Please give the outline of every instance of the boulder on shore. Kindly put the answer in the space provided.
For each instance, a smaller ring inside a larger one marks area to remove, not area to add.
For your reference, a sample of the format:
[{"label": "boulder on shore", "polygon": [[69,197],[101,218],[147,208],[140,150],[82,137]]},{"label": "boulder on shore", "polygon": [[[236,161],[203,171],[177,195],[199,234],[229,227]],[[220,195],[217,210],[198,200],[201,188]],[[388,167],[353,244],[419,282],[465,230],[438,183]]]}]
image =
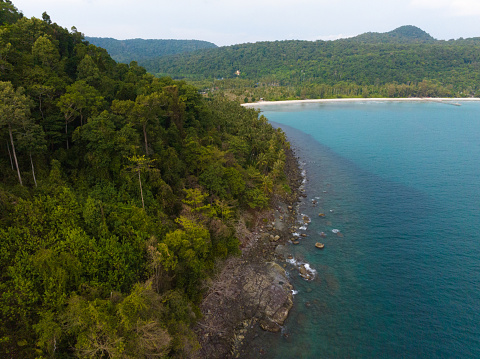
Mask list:
[{"label": "boulder on shore", "polygon": [[293,304],[292,286],[289,282],[285,271],[281,266],[273,262],[268,262],[261,266],[247,268],[251,272],[244,276],[245,280],[243,287],[244,294],[246,299],[246,306],[253,316],[260,318],[261,327],[265,330],[276,332],[280,330]]}]

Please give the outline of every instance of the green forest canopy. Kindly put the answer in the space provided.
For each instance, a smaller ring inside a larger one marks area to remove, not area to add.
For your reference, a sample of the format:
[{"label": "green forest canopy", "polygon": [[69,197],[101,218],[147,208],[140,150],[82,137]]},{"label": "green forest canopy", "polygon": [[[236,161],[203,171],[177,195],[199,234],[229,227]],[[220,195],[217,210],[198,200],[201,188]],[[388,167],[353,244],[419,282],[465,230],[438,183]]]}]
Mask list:
[{"label": "green forest canopy", "polygon": [[167,78],[155,78],[134,62],[127,64],[116,63],[105,50],[87,43],[75,28],[69,31],[54,23],[45,12],[41,19],[23,17],[10,2],[1,1],[0,56],[0,356],[21,358],[72,357],[104,357],[127,358],[162,357],[183,358],[197,350],[199,345],[192,327],[200,315],[198,305],[202,297],[202,282],[213,273],[215,262],[240,251],[235,226],[248,220],[250,212],[269,207],[273,193],[289,190],[284,173],[286,140],[283,132],[273,129],[257,111],[245,109],[220,97],[206,100],[189,84]]},{"label": "green forest canopy", "polygon": [[244,94],[269,99],[343,97],[389,97],[432,96],[457,97],[479,96],[480,70],[480,38],[439,41],[414,26],[405,26],[384,34],[368,33],[352,38],[333,41],[304,41],[296,40],[250,43],[216,48],[152,59],[138,59],[140,63],[151,73],[186,79],[204,87],[208,91],[217,87],[235,93],[242,101]]}]

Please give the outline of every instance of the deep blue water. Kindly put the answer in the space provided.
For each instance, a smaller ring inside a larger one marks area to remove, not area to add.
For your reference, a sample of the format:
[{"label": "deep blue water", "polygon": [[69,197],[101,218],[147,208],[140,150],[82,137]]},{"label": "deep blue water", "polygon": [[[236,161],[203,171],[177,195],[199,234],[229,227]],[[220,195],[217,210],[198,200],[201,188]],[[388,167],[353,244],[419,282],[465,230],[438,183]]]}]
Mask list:
[{"label": "deep blue water", "polygon": [[[360,103],[292,104],[263,107],[262,112],[274,125],[283,128],[306,172],[305,190],[308,197],[300,205],[299,211],[313,220],[305,231],[309,236],[298,245],[287,245],[283,253],[293,254],[298,261],[309,263],[318,273],[314,281],[304,281],[290,263],[287,268],[297,293],[282,335],[261,332],[252,343],[252,356],[271,358],[480,358],[480,103],[463,102],[461,107],[435,103],[363,102]],[[316,241],[325,243],[324,251],[313,248]],[[343,237],[333,234],[331,229],[339,229]],[[317,199],[318,204],[313,207],[311,199]],[[322,231],[328,235],[325,239],[319,236]]]}]

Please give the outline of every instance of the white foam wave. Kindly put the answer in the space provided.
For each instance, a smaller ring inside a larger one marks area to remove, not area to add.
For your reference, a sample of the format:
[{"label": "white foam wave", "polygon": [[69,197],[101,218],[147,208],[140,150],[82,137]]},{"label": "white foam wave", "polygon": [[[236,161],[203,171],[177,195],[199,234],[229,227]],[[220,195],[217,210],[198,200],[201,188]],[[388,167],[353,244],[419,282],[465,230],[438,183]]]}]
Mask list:
[{"label": "white foam wave", "polygon": [[301,222],[304,222],[306,220],[309,222],[311,222],[311,218],[307,215],[302,213],[301,215],[300,213],[301,218]]},{"label": "white foam wave", "polygon": [[307,263],[305,263],[304,266],[307,271],[308,272],[314,275],[318,272]]},{"label": "white foam wave", "polygon": [[305,279],[309,280],[313,280],[318,272],[313,268],[311,267],[309,263],[304,262],[294,259],[296,258],[290,258],[292,259],[287,259],[286,262],[293,265],[298,269],[303,266],[305,269],[308,275],[302,276]]},{"label": "white foam wave", "polygon": [[288,261],[286,262],[293,265],[297,265],[297,260],[294,258],[290,259],[285,260]]},{"label": "white foam wave", "polygon": [[306,175],[306,169],[302,169],[301,172],[302,181],[302,185],[306,184],[307,180]]}]

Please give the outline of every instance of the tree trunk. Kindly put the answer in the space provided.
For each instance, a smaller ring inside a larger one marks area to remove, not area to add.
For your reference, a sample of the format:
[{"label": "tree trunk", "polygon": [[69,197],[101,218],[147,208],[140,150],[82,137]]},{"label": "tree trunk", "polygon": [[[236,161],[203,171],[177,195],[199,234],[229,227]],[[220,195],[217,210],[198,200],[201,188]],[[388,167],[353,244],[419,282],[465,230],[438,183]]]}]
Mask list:
[{"label": "tree trunk", "polygon": [[13,161],[11,153],[9,143],[8,145],[8,141],[5,143],[7,144],[7,148],[8,152],[11,165],[12,171],[14,170]]},{"label": "tree trunk", "polygon": [[142,205],[143,209],[145,209],[144,202],[143,193],[141,179],[141,174],[140,170],[138,171],[139,181],[140,189],[141,193]]},{"label": "tree trunk", "polygon": [[100,203],[100,207],[102,218],[102,222],[104,226],[105,224],[105,218],[103,206],[101,202]]},{"label": "tree trunk", "polygon": [[40,94],[39,99],[39,109],[41,113],[42,118],[44,121],[44,114],[42,108],[42,97]]},{"label": "tree trunk", "polygon": [[35,173],[34,166],[32,158],[31,151],[29,155],[30,157],[31,165],[32,169],[32,173],[35,185],[35,187],[37,187],[37,183]]},{"label": "tree trunk", "polygon": [[144,136],[145,146],[146,154],[148,157],[148,145],[147,138],[146,127],[146,123],[143,124],[143,130]]},{"label": "tree trunk", "polygon": [[15,149],[13,140],[13,136],[11,127],[9,124],[9,133],[12,147],[14,159],[17,170],[17,172],[20,184],[20,185],[24,186],[23,185],[20,172]]},{"label": "tree trunk", "polygon": [[67,145],[67,151],[69,148],[68,133],[68,123],[66,119],[65,124],[65,129]]}]

